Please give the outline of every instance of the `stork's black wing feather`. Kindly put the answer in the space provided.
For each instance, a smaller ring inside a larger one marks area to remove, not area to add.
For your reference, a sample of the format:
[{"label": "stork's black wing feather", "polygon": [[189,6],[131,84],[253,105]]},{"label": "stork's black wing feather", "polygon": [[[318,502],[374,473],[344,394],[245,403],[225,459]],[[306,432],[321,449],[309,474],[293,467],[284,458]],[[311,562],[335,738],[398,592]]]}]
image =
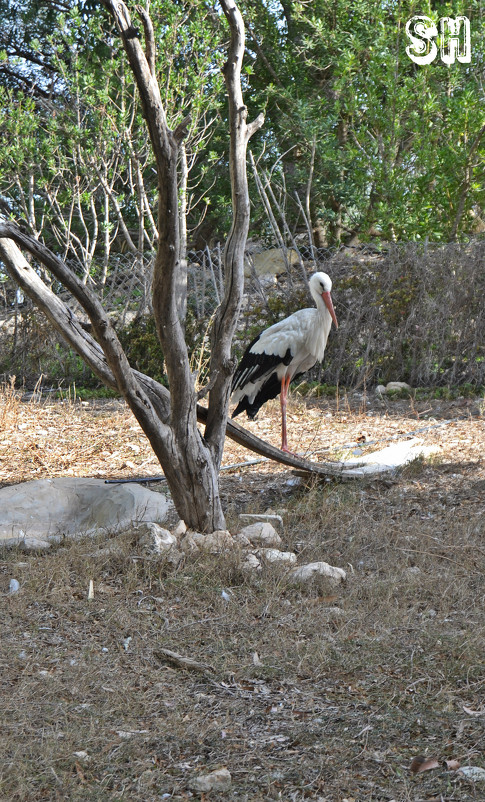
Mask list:
[{"label": "stork's black wing feather", "polygon": [[[250,350],[259,340],[262,334],[258,334],[248,346],[233,376],[231,392],[237,389],[244,388],[245,384],[249,382],[256,382],[273,368],[277,368],[281,364],[288,365],[293,357],[289,348],[286,353],[283,357],[276,354],[262,353],[255,353]],[[276,394],[267,398],[274,398]]]},{"label": "stork's black wing feather", "polygon": [[249,419],[254,419],[262,405],[267,401],[274,398],[280,393],[281,387],[281,383],[274,371],[265,383],[264,383],[252,402],[251,403],[247,395],[243,396],[234,410],[231,417],[234,418],[245,410]]}]

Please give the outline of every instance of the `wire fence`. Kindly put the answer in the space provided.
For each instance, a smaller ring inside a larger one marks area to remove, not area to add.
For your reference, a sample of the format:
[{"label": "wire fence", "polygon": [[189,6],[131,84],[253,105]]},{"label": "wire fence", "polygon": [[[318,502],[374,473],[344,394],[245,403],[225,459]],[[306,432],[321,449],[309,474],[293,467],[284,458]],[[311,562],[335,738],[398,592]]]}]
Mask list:
[{"label": "wire fence", "polygon": [[[304,242],[289,248],[264,248],[260,243],[249,243],[245,263],[245,297],[235,348],[239,352],[257,331],[310,302],[307,287],[308,276],[317,269],[330,273],[333,283],[333,297],[339,324],[338,332],[332,332],[327,348],[324,369],[316,368],[313,378],[348,387],[356,387],[394,380],[408,381],[412,386],[470,385],[474,388],[485,386],[485,240],[475,240],[464,244],[435,245],[428,243],[391,244],[379,249],[369,245],[352,248],[318,249]],[[62,347],[30,304],[0,269],[0,373],[22,371],[33,353],[38,369],[49,360],[42,358],[39,333],[52,361],[65,359]],[[100,297],[121,331],[136,320],[151,316],[152,256],[134,259],[132,255],[120,254],[113,258],[107,275],[94,266],[87,280]],[[207,326],[224,293],[223,245],[219,244],[187,253],[187,307],[192,323],[192,348],[207,348]],[[54,284],[52,288],[70,302],[64,290]]]}]

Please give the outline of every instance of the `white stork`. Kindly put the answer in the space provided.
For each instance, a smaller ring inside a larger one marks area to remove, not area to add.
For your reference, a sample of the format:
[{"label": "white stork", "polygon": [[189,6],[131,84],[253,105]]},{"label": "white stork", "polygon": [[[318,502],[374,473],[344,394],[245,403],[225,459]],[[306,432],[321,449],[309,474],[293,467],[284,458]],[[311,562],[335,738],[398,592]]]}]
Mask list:
[{"label": "white stork", "polygon": [[286,424],[286,409],[289,384],[295,378],[308,370],[318,361],[322,361],[332,322],[339,328],[331,297],[332,281],[326,273],[318,272],[310,278],[309,285],[311,294],[316,304],[316,308],[306,308],[298,311],[260,333],[248,346],[233,377],[232,388],[232,400],[238,404],[232,414],[233,418],[245,410],[249,418],[253,419],[263,404],[268,400],[274,398],[280,393],[280,399],[282,422],[282,450],[288,452]]}]

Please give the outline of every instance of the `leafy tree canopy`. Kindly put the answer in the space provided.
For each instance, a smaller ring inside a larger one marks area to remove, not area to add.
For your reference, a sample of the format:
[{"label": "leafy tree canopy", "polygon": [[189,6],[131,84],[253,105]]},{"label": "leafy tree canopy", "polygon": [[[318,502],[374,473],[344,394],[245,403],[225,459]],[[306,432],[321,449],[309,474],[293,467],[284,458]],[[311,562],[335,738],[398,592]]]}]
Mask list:
[{"label": "leafy tree canopy", "polygon": [[[317,245],[372,238],[449,240],[471,232],[483,216],[485,175],[484,49],[485,22],[480,2],[426,3],[356,0],[252,3],[240,3],[247,26],[247,52],[244,71],[245,93],[251,116],[264,109],[267,122],[251,146],[262,175],[271,176],[272,189],[293,232],[311,223]],[[147,212],[155,204],[155,176],[133,81],[124,64],[119,38],[100,4],[70,0],[0,0],[0,16],[7,21],[0,32],[0,191],[36,232],[50,221],[56,239],[75,251],[80,262],[107,251],[106,231],[110,232],[112,249],[132,239],[133,250],[153,247],[155,234]],[[217,3],[188,0],[153,0],[150,10],[156,28],[157,74],[164,90],[171,127],[190,113],[192,120],[187,147],[188,184],[182,189],[189,211],[188,241],[197,243],[226,234],[230,218],[225,109],[221,73],[225,36]],[[418,12],[434,19],[466,13],[472,25],[472,63],[445,65],[438,56],[429,66],[417,66],[406,54],[405,22]],[[267,216],[253,185],[253,236],[268,232]],[[72,232],[83,244],[67,242]]]}]

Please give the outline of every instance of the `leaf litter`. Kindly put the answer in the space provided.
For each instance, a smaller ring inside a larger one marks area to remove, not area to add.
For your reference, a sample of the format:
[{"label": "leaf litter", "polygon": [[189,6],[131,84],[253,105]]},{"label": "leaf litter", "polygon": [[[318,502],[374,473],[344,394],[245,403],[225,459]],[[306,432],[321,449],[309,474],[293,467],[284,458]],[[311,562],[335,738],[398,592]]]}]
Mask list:
[{"label": "leaf litter", "polygon": [[[233,469],[220,479],[230,529],[236,529],[238,513],[271,510],[284,516],[283,545],[297,553],[299,563],[321,560],[346,568],[348,580],[337,592],[318,582],[300,590],[286,582],[285,573],[268,566],[255,575],[240,572],[235,558],[204,555],[177,568],[142,554],[129,534],[118,540],[117,550],[94,549],[92,541],[64,542],[43,557],[4,551],[0,564],[0,590],[4,604],[3,635],[0,645],[3,749],[0,759],[0,798],[33,801],[49,799],[154,801],[163,798],[184,800],[198,794],[196,779],[226,768],[231,777],[231,798],[243,800],[459,800],[479,799],[483,789],[484,597],[485,429],[479,402],[379,402],[351,396],[342,401],[292,399],[292,446],[316,459],[334,458],[356,443],[363,452],[375,448],[371,441],[404,438],[421,427],[425,444],[440,446],[439,458],[411,465],[394,481],[296,486],[287,470],[270,462]],[[0,485],[59,475],[122,477],[160,474],[159,467],[133,417],[119,401],[78,403],[46,402],[23,404],[6,390],[0,394]],[[279,443],[279,407],[274,402],[248,428]],[[228,440],[224,457],[227,465],[243,463],[252,456]],[[417,754],[439,766],[414,772],[409,769]],[[227,798],[227,791],[211,790],[210,801]],[[21,591],[8,594],[12,577]],[[93,580],[96,592],[88,602],[87,590]],[[188,670],[192,662],[210,670]]]}]

